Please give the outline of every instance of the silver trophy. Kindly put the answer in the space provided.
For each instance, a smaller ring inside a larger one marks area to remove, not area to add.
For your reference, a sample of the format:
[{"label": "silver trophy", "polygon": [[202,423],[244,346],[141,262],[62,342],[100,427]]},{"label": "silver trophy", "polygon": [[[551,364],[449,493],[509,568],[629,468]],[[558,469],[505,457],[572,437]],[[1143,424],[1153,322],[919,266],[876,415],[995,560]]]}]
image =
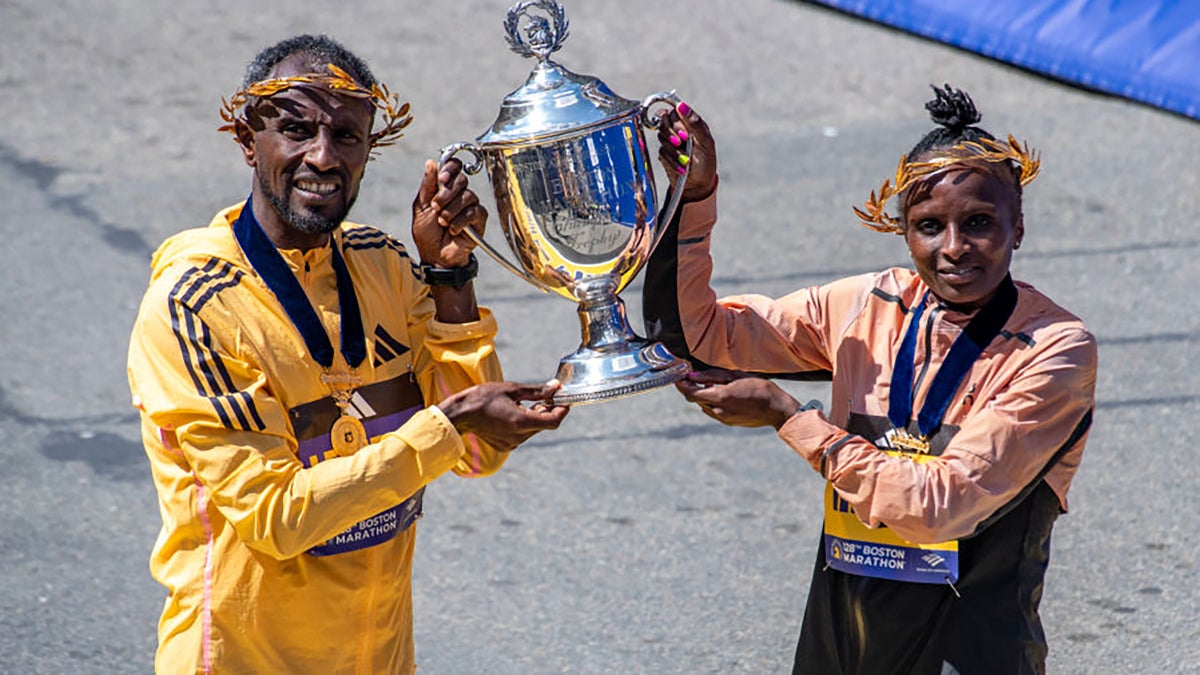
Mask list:
[{"label": "silver trophy", "polygon": [[[559,404],[584,403],[625,396],[676,382],[689,371],[689,364],[671,354],[662,344],[639,338],[631,329],[619,294],[640,272],[677,209],[681,190],[674,190],[664,210],[659,208],[651,166],[652,154],[647,148],[642,128],[657,128],[661,119],[649,110],[656,104],[674,105],[678,100],[671,91],[653,94],[640,103],[617,96],[598,78],[574,74],[549,59],[569,34],[563,7],[552,0],[534,0],[517,4],[508,11],[505,27],[511,50],[539,61],[522,87],[506,96],[494,125],[472,143],[456,143],[442,150],[442,164],[463,151],[475,158],[463,170],[475,175],[486,165],[495,196],[501,229],[516,263],[469,230],[479,246],[504,267],[539,288],[577,302],[583,338],[580,348],[562,359],[556,376],[563,386],[553,400]],[[690,140],[682,151],[691,154]]]}]

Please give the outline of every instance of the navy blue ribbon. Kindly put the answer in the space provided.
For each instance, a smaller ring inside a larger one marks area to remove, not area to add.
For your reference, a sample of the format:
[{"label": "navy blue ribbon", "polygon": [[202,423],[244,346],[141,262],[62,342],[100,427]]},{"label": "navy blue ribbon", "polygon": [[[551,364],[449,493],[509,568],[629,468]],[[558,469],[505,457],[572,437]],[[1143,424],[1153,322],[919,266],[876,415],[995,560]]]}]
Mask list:
[{"label": "navy blue ribbon", "polygon": [[[923,438],[928,438],[939,427],[952,398],[964,378],[987,345],[1000,333],[1016,306],[1017,292],[1010,276],[1006,276],[993,296],[970,322],[954,342],[947,356],[934,378],[918,416],[918,431]],[[928,290],[915,309],[895,360],[890,387],[888,418],[895,429],[906,429],[912,412],[915,347],[921,318],[928,303],[929,295]]]},{"label": "navy blue ribbon", "polygon": [[[235,236],[251,265],[282,305],[287,315],[304,340],[312,357],[324,368],[333,367],[334,351],[325,328],[292,270],[264,231],[253,214],[251,199],[248,198],[233,228]],[[335,240],[331,242],[332,264],[335,274],[341,320],[341,351],[351,369],[357,367],[366,357],[366,342],[360,310],[352,280]]]}]

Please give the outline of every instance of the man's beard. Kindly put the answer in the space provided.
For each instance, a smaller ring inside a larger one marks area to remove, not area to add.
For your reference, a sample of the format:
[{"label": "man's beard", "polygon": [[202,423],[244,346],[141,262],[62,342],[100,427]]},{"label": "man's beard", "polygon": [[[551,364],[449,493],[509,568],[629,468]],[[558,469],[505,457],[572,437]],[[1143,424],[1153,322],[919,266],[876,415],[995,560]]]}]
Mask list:
[{"label": "man's beard", "polygon": [[261,190],[266,196],[282,220],[301,232],[308,234],[327,234],[338,228],[349,212],[354,203],[356,198],[352,198],[334,217],[327,217],[315,214],[300,214],[291,208],[289,197],[291,190],[290,186],[284,187],[284,194],[277,194],[270,189],[265,180],[260,175],[259,180]]}]

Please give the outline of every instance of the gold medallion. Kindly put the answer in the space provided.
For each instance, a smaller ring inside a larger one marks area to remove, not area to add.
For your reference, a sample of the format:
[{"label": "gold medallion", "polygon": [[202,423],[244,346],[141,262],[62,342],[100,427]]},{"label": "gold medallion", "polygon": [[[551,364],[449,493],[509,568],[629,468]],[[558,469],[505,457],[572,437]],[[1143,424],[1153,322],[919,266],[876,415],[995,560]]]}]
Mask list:
[{"label": "gold medallion", "polygon": [[334,421],[330,432],[332,452],[337,456],[348,456],[367,445],[369,441],[364,425],[359,419],[349,414],[348,410],[354,394],[354,388],[362,384],[362,379],[353,370],[344,374],[327,370],[321,376],[322,382],[331,387],[331,395],[340,412],[339,417]]},{"label": "gold medallion", "polygon": [[885,435],[892,448],[904,452],[920,454],[928,454],[930,450],[930,444],[927,438],[923,436],[915,436],[903,429],[892,428]]},{"label": "gold medallion", "polygon": [[368,444],[367,434],[364,426],[360,420],[349,415],[343,414],[336,419],[331,428],[330,436],[333,451],[339,456],[347,457]]}]

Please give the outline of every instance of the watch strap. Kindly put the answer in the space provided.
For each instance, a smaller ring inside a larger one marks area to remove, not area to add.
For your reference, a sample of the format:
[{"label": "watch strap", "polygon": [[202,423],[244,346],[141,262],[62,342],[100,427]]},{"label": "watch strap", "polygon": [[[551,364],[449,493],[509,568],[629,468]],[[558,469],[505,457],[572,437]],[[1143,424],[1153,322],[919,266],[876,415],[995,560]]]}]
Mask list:
[{"label": "watch strap", "polygon": [[477,257],[471,253],[467,264],[461,267],[447,268],[442,268],[423,263],[419,266],[421,281],[430,286],[452,286],[457,289],[462,287],[477,276],[479,267]]}]

